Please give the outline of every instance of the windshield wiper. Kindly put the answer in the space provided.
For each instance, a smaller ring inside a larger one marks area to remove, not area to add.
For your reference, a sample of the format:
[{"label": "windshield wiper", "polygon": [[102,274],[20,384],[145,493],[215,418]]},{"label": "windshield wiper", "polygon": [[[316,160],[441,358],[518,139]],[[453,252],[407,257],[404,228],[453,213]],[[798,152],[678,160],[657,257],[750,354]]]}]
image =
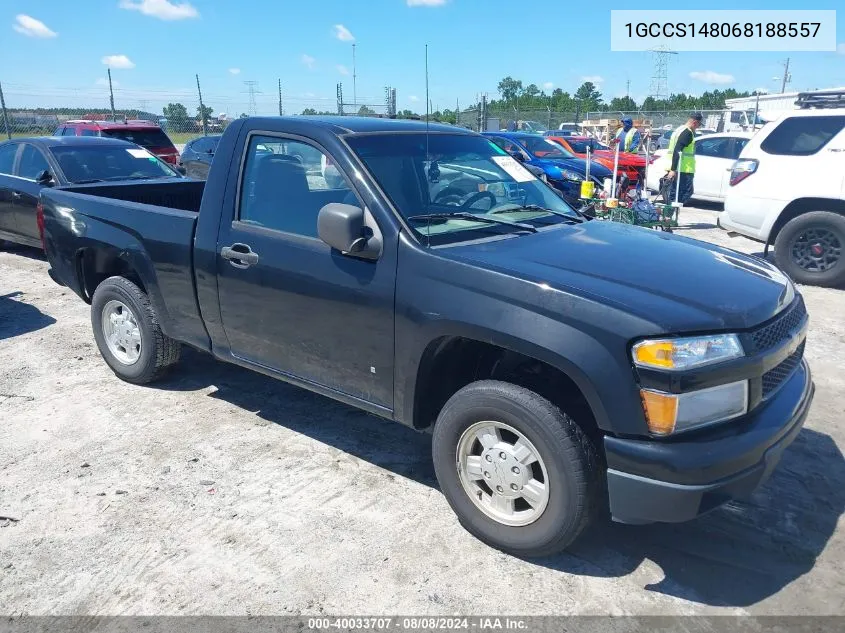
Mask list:
[{"label": "windshield wiper", "polygon": [[73,185],[82,184],[89,184],[94,183],[103,182],[103,179],[98,179],[94,178],[96,179],[88,179],[73,181],[72,182]]},{"label": "windshield wiper", "polygon": [[464,219],[514,227],[528,232],[535,233],[539,230],[535,227],[527,224],[482,215],[478,215],[467,212],[454,211],[456,212],[440,212],[414,215],[407,218],[410,221],[418,221],[444,219]]},{"label": "windshield wiper", "polygon": [[534,204],[522,205],[507,209],[500,209],[493,212],[493,214],[507,213],[517,211],[523,211],[521,210],[546,212],[558,216],[575,223],[583,222],[582,218],[576,217],[566,213],[547,208]]}]

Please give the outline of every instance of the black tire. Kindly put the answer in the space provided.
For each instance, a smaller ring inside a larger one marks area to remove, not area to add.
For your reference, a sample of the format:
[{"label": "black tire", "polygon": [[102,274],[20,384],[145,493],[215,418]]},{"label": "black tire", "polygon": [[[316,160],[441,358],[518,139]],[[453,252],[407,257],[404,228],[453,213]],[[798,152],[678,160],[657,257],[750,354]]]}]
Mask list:
[{"label": "black tire", "polygon": [[[837,286],[845,284],[845,216],[830,211],[813,211],[802,214],[788,222],[780,231],[775,240],[775,260],[779,267],[798,283],[822,286]],[[810,259],[806,256],[800,258],[796,253],[813,247],[812,238],[814,236],[828,236],[830,243],[826,241],[822,251],[823,255]],[[838,253],[833,262],[831,258],[834,252]],[[823,266],[819,263],[826,258]]]},{"label": "black tire", "polygon": [[[95,340],[101,354],[106,362],[118,377],[125,381],[135,384],[145,384],[159,379],[180,357],[181,344],[167,336],[161,331],[155,310],[146,294],[134,283],[126,278],[114,276],[106,279],[95,289],[91,305],[91,318]],[[110,300],[118,300],[127,306],[134,316],[141,334],[141,349],[137,361],[130,365],[122,363],[111,351],[106,343],[102,323],[103,309]]]},{"label": "black tire", "polygon": [[[525,388],[504,382],[486,380],[473,383],[461,389],[450,398],[440,413],[434,427],[432,448],[435,471],[440,487],[461,523],[468,531],[487,544],[517,556],[532,557],[554,554],[568,547],[600,512],[603,486],[599,459],[591,442],[574,420],[546,399]],[[544,511],[533,523],[517,527],[506,525],[483,513],[471,499],[461,483],[457,463],[457,451],[462,433],[477,422],[488,420],[503,422],[523,434],[539,452],[548,473],[549,499]]]}]

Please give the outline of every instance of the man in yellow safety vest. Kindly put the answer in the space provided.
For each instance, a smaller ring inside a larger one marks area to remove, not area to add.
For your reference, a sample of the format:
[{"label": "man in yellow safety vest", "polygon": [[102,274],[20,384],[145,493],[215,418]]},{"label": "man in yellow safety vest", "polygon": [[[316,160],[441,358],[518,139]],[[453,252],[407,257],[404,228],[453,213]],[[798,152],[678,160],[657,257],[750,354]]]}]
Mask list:
[{"label": "man in yellow safety vest", "polygon": [[621,118],[622,127],[618,129],[615,138],[615,142],[620,144],[620,152],[637,153],[641,142],[641,137],[639,131],[633,127],[633,120],[629,117]]},{"label": "man in yellow safety vest", "polygon": [[[677,191],[678,201],[683,204],[693,196],[693,183],[695,168],[695,132],[702,124],[702,114],[693,112],[688,119],[686,124],[676,129],[670,137],[667,153],[669,160],[666,177],[669,182],[669,194],[666,201],[674,200]],[[676,184],[675,177],[680,178]]]}]

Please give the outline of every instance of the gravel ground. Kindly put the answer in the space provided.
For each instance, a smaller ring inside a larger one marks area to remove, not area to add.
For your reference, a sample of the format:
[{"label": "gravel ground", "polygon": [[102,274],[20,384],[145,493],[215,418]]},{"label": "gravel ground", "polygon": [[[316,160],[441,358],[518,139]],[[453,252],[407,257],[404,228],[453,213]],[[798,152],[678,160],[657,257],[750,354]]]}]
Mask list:
[{"label": "gravel ground", "polygon": [[[0,603],[7,614],[452,614],[845,614],[845,530],[840,519],[845,507],[845,485],[843,391],[845,293],[836,290],[802,287],[812,317],[807,352],[817,385],[817,397],[804,431],[786,454],[772,479],[747,502],[735,503],[687,525],[634,526],[596,525],[567,554],[527,562],[485,547],[462,529],[438,490],[430,463],[430,438],[276,381],[189,351],[166,383],[140,388],[119,381],[107,368],[93,343],[87,305],[46,277],[47,264],[37,252],[20,247],[0,252],[0,517],[0,547]],[[715,209],[683,210],[684,234],[756,253],[760,246],[743,238],[731,239],[715,228]]]}]

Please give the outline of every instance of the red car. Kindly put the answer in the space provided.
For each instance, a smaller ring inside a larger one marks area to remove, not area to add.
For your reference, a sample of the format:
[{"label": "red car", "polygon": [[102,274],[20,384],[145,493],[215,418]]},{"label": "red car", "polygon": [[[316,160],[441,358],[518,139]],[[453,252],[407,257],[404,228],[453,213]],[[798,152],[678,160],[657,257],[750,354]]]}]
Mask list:
[{"label": "red car", "polygon": [[[580,158],[586,158],[587,147],[591,148],[591,160],[599,163],[613,171],[614,159],[614,150],[592,138],[580,136],[554,136],[548,138],[560,145],[565,149]],[[641,181],[645,173],[646,159],[642,156],[624,152],[619,152],[618,174],[626,174],[632,183]]]},{"label": "red car", "polygon": [[54,136],[96,136],[116,138],[128,141],[145,148],[152,153],[167,163],[174,165],[178,164],[179,153],[172,142],[158,124],[149,121],[141,120],[128,120],[124,122],[120,122],[85,120],[70,120],[61,124],[54,132]]}]

